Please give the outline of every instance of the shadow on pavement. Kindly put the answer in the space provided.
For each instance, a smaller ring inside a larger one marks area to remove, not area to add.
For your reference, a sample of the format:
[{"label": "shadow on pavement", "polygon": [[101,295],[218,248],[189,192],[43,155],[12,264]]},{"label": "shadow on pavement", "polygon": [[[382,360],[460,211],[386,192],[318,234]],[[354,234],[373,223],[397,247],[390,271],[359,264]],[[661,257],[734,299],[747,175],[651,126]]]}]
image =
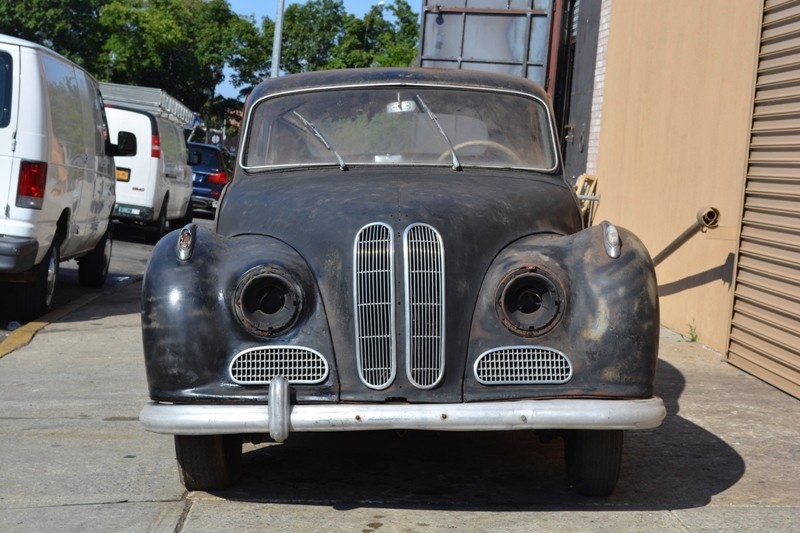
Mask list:
[{"label": "shadow on pavement", "polygon": [[673,366],[660,360],[657,376],[657,393],[663,397],[669,414],[660,429],[626,433],[621,479],[615,493],[607,499],[582,498],[568,487],[563,466],[563,442],[559,437],[543,445],[532,432],[449,433],[421,432],[390,432],[292,434],[285,443],[245,447],[243,479],[231,489],[213,493],[220,497],[238,501],[329,505],[335,508],[388,507],[420,509],[496,510],[503,507],[523,512],[550,509],[643,510],[679,509],[706,506],[713,496],[727,490],[743,476],[745,469],[743,458],[731,447],[709,431],[679,416],[679,402],[686,378]]}]

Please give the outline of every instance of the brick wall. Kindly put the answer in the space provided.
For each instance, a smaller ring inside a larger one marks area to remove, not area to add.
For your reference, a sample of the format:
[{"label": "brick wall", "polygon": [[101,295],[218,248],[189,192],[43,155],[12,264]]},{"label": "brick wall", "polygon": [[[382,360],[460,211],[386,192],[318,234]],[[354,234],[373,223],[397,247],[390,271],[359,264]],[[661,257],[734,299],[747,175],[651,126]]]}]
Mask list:
[{"label": "brick wall", "polygon": [[587,174],[596,175],[599,146],[601,115],[604,93],[605,71],[611,9],[613,0],[602,0],[595,71],[589,136],[587,158]]}]

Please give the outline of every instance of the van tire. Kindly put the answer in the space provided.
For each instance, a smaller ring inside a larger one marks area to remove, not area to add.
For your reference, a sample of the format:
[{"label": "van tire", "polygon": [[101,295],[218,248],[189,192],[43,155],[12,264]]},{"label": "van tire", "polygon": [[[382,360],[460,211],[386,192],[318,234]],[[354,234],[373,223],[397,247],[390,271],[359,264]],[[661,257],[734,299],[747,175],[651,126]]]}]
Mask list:
[{"label": "van tire", "polygon": [[21,322],[27,322],[46,313],[51,309],[59,271],[60,253],[60,238],[56,235],[48,252],[42,261],[33,268],[35,275],[35,280],[28,283],[14,284],[14,303],[17,320]]},{"label": "van tire", "polygon": [[107,279],[113,245],[113,223],[109,221],[107,229],[103,236],[92,251],[78,260],[78,267],[79,281],[82,286],[92,288],[99,288],[103,286]]},{"label": "van tire", "polygon": [[189,224],[193,221],[193,206],[190,200],[187,204],[186,210],[183,216],[169,223],[173,229],[179,229],[184,227]]},{"label": "van tire", "polygon": [[162,205],[159,216],[155,224],[154,229],[155,231],[150,236],[151,243],[155,244],[164,236],[169,232],[169,222],[167,218],[167,206],[168,198],[165,198]]}]

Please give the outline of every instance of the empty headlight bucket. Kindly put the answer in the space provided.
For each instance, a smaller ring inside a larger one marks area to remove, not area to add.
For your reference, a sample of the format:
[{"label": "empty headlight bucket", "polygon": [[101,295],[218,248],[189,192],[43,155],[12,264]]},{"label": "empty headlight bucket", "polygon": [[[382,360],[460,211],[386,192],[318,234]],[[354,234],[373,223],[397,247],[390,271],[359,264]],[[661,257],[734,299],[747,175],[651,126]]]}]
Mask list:
[{"label": "empty headlight bucket", "polygon": [[565,302],[564,291],[554,276],[539,267],[533,266],[525,266],[511,272],[505,276],[498,287],[496,295],[496,308],[499,318],[508,329],[520,336],[529,337],[539,336],[551,330],[558,322],[563,314]]},{"label": "empty headlight bucket", "polygon": [[301,287],[288,272],[281,268],[269,265],[262,265],[248,270],[240,279],[234,293],[233,309],[236,317],[246,330],[255,335],[262,337],[272,337],[288,330],[297,323],[302,311],[304,296]]}]

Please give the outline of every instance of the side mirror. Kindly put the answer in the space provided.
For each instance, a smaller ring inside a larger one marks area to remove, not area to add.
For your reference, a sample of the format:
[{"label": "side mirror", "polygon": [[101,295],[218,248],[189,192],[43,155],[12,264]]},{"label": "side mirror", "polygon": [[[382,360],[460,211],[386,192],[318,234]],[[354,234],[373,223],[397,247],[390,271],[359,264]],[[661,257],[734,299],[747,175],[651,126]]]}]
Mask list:
[{"label": "side mirror", "polygon": [[120,131],[118,135],[118,141],[116,145],[110,143],[107,151],[109,155],[116,156],[132,156],[137,154],[137,142],[136,137],[133,133],[125,131]]}]

